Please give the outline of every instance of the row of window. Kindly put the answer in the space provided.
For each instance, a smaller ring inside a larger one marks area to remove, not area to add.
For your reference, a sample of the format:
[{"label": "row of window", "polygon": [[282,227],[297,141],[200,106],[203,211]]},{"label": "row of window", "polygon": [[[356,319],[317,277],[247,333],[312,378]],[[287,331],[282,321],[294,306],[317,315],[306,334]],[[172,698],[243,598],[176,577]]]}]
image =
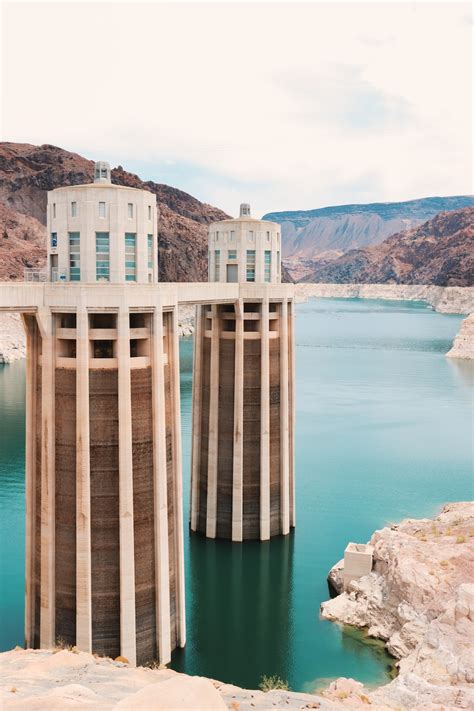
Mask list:
[{"label": "row of window", "polygon": [[[219,242],[220,238],[224,238],[224,242],[229,236],[229,241],[235,241],[235,231],[226,232],[222,232],[217,231],[210,236],[216,240],[214,241]],[[249,229],[247,233],[248,240],[254,243],[256,235],[261,234]],[[266,241],[270,243],[271,237],[271,232],[266,230]],[[277,232],[277,239],[278,241],[281,233]]]},{"label": "row of window", "polygon": [[[110,238],[108,232],[96,232],[96,277],[97,281],[110,281]],[[125,233],[125,281],[136,281],[136,233]],[[80,232],[69,232],[69,269],[71,281],[80,281]],[[147,246],[148,268],[153,269],[153,234],[147,234]],[[57,245],[57,233],[51,233],[51,239],[52,245]]]},{"label": "row of window", "polygon": [[[105,218],[107,214],[106,202],[100,201],[98,203],[98,214],[99,218]],[[70,217],[78,217],[78,206],[76,201],[72,201],[70,204]],[[127,203],[127,215],[129,219],[133,219],[135,211],[135,207],[133,203]],[[148,220],[152,220],[152,207],[150,204],[148,207]],[[52,203],[52,208],[53,218],[56,218],[56,203]]]},{"label": "row of window", "polygon": [[[256,250],[246,250],[246,282],[255,282],[256,256]],[[271,282],[271,276],[272,254],[271,250],[265,250],[264,255],[264,282]],[[214,250],[214,281],[220,281],[221,258],[221,254],[220,250]],[[237,250],[228,250],[228,261],[235,261],[237,258]],[[227,274],[235,275],[235,281],[238,280],[238,273],[230,270],[228,264]],[[278,259],[279,262],[279,253],[277,253]]]}]

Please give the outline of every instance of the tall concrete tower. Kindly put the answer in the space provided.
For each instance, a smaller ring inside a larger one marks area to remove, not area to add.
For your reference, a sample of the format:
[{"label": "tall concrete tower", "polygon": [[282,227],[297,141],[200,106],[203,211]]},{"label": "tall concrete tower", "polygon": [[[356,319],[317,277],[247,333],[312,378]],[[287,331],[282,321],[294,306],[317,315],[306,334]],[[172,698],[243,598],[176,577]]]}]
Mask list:
[{"label": "tall concrete tower", "polygon": [[294,503],[294,387],[293,298],[281,281],[281,237],[279,224],[253,219],[250,215],[250,205],[242,204],[239,218],[213,223],[209,226],[209,281],[214,282],[240,282],[240,298],[234,302],[197,306],[194,356],[193,399],[191,530],[212,538],[226,538],[235,541],[250,539],[266,540],[272,536],[289,533],[295,522]]},{"label": "tall concrete tower", "polygon": [[94,183],[56,189],[48,193],[48,277],[53,283],[35,300],[41,305],[23,316],[27,334],[26,535],[26,644],[35,647],[52,647],[59,639],[82,650],[114,657],[122,655],[133,664],[155,659],[168,663],[173,649],[185,644],[180,420],[179,411],[179,364],[176,301],[171,297],[165,302],[157,282],[156,199],[150,192],[111,184],[109,164],[97,163]]}]

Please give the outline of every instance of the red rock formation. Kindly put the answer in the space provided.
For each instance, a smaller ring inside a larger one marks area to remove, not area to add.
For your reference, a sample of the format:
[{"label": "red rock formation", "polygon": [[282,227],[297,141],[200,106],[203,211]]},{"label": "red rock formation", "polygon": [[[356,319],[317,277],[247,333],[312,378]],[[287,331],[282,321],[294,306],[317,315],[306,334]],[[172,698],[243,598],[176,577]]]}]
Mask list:
[{"label": "red rock formation", "polygon": [[474,207],[468,207],[463,209],[438,214],[434,218],[415,228],[393,235],[380,244],[366,249],[352,250],[333,261],[315,263],[313,271],[303,280],[310,282],[426,284],[444,286],[474,286]]}]

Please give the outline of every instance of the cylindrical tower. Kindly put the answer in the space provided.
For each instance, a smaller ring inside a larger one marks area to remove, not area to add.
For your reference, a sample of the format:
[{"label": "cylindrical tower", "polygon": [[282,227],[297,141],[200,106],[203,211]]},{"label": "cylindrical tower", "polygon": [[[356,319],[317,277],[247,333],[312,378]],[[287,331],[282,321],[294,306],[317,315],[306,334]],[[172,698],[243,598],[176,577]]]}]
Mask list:
[{"label": "cylindrical tower", "polygon": [[[123,189],[108,182],[110,171],[107,164],[98,164],[97,184],[56,189],[48,194],[48,228],[57,238],[48,251],[51,270],[55,253],[59,256],[58,275],[65,263],[64,279],[81,282],[51,286],[48,304],[24,318],[28,341],[27,356],[26,518],[27,522],[26,582],[26,645],[50,648],[60,641],[86,651],[114,657],[122,655],[133,664],[155,660],[170,662],[172,649],[185,644],[185,630],[177,304],[162,304],[155,288],[147,283],[156,279],[157,264],[147,265],[147,235],[156,236],[154,196],[144,191]],[[125,285],[133,253],[125,254],[128,232],[135,234],[135,280],[144,286],[133,288]],[[109,280],[122,283],[107,285],[103,244],[108,243],[110,264],[121,265],[108,271]],[[104,230],[97,231],[97,210],[103,198],[106,203]],[[132,218],[123,207],[131,200],[137,211]],[[76,224],[70,225],[71,197],[73,201]],[[105,288],[89,285],[104,280]]]},{"label": "cylindrical tower", "polygon": [[48,272],[50,281],[73,281],[111,283],[156,283],[158,279],[157,258],[157,209],[155,196],[148,191],[111,184],[109,163],[101,162],[96,164],[93,183],[59,188],[48,193],[47,221],[48,243]]},{"label": "cylindrical tower", "polygon": [[196,319],[193,382],[193,406],[191,530],[213,538],[217,537],[240,541],[251,539],[265,540],[275,535],[288,533],[294,524],[294,469],[293,458],[294,412],[293,298],[287,286],[280,286],[280,226],[274,223],[251,219],[249,205],[241,205],[240,218],[211,224],[209,228],[209,281],[239,281],[241,298],[236,302],[197,307]]}]

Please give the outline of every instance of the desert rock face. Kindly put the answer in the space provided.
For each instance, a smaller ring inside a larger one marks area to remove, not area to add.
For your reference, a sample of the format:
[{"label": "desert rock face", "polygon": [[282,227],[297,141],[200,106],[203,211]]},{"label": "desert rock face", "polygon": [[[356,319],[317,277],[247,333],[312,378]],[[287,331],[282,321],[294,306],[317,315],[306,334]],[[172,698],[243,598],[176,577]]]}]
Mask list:
[{"label": "desert rock face", "polygon": [[348,591],[321,605],[321,615],[327,619],[367,629],[369,635],[384,640],[389,652],[398,659],[399,676],[391,683],[368,695],[373,702],[410,708],[472,708],[474,704],[474,657],[470,648],[474,635],[474,503],[447,504],[436,519],[408,520],[376,532],[369,541],[374,547],[374,567],[371,573],[351,583]]},{"label": "desert rock face", "polygon": [[467,207],[463,209],[441,213],[418,227],[394,234],[380,244],[365,249],[351,250],[333,261],[322,260],[314,264],[314,269],[305,275],[304,281],[313,282],[357,283],[431,284],[442,286],[474,286],[474,207]]},{"label": "desert rock face", "polygon": [[454,341],[452,349],[445,355],[450,358],[474,359],[474,312],[470,316],[463,321],[459,332]]}]

